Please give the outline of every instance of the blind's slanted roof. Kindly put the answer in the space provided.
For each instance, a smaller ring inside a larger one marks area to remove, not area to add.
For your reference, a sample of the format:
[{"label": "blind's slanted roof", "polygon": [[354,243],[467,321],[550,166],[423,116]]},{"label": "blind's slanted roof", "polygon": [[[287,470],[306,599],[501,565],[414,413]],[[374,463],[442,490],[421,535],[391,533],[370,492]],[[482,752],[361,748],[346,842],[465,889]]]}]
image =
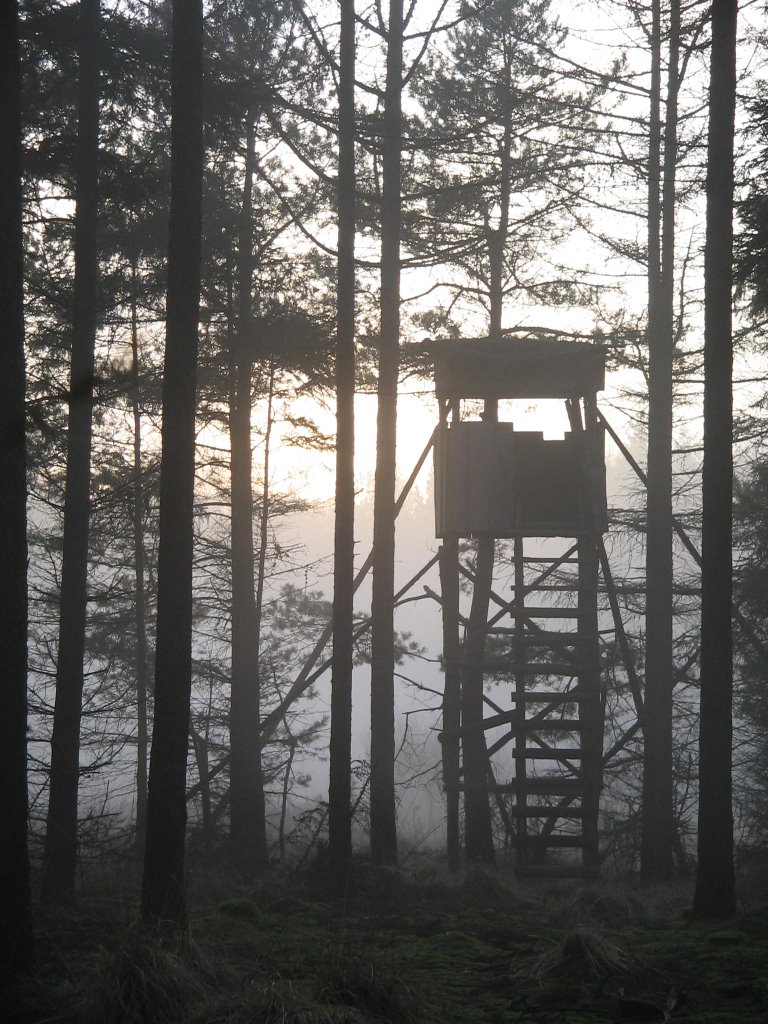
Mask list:
[{"label": "blind's slanted roof", "polygon": [[486,338],[458,340],[430,340],[407,346],[410,354],[433,365],[437,397],[443,399],[577,398],[595,394],[605,387],[605,351],[600,345],[552,339],[524,339],[514,338],[492,341]]}]

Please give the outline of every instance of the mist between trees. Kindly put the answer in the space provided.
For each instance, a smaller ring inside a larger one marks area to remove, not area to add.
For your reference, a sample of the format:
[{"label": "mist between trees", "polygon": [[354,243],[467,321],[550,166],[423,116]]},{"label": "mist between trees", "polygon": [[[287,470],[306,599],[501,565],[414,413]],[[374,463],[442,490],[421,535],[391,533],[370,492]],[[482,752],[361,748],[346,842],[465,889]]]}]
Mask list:
[{"label": "mist between trees", "polygon": [[[608,379],[591,414],[606,438],[609,510],[596,587],[602,785],[592,871],[654,883],[696,875],[695,913],[726,917],[735,907],[733,843],[745,864],[763,860],[766,836],[766,371],[765,20],[759,5],[745,4],[735,39],[735,3],[605,1],[597,5],[531,0],[370,5],[289,0],[134,4],[26,2],[4,5],[7,87],[3,131],[4,345],[3,442],[3,601],[17,646],[1,649],[8,673],[7,805],[16,808],[3,899],[28,926],[31,891],[50,910],[116,864],[143,878],[143,920],[186,922],[188,864],[221,864],[242,880],[318,863],[332,889],[344,891],[359,853],[390,866],[428,852],[457,870],[471,859],[530,867],[524,841],[561,837],[547,862],[567,874],[574,832],[544,817],[525,834],[510,808],[523,748],[489,757],[501,732],[483,731],[488,845],[473,845],[463,815],[468,782],[451,782],[444,737],[451,662],[440,620],[446,603],[432,512],[430,431],[450,411],[435,400],[431,368],[410,342],[482,339],[511,346],[566,341],[604,352]],[[484,564],[491,566],[479,654],[487,661],[509,659],[513,641],[486,623],[523,583],[516,540],[457,538],[457,619],[466,662]],[[461,406],[462,420],[514,420],[517,429],[558,437],[578,427],[572,399],[502,402],[487,394]],[[586,586],[568,559],[552,569],[543,619]],[[511,665],[485,669],[485,714],[505,712]],[[558,778],[573,764],[544,743],[531,779]],[[29,964],[31,930],[9,938],[9,955]],[[556,555],[552,536],[527,550],[533,562]],[[424,449],[416,490],[408,476]],[[28,656],[20,648],[28,602]]]}]

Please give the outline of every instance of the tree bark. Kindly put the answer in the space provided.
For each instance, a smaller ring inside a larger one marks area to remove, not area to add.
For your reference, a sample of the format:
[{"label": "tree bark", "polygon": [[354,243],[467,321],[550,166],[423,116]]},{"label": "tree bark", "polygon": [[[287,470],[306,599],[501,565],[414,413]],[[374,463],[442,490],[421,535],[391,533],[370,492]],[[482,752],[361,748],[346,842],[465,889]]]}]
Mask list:
[{"label": "tree bark", "polygon": [[486,230],[486,240],[489,257],[489,339],[500,342],[502,335],[504,288],[504,257],[509,235],[509,209],[511,197],[512,115],[512,72],[506,21],[509,12],[504,8],[504,36],[502,40],[504,55],[504,80],[500,84],[503,91],[503,133],[499,148],[499,223],[494,228],[489,221]]},{"label": "tree bark", "polygon": [[0,933],[0,988],[33,969],[33,943],[27,830],[28,816],[26,766],[27,739],[27,606],[26,478],[22,199],[21,84],[18,3],[14,0],[0,6],[0,163],[0,375],[0,615],[0,663],[3,667],[3,712],[0,716],[0,750],[3,754],[0,775],[0,804],[3,808],[3,827],[0,833],[0,918],[5,923]]},{"label": "tree bark", "polygon": [[714,0],[712,7],[712,50],[711,54],[706,194],[704,390],[704,443],[703,470],[701,706],[700,710],[698,856],[693,913],[700,918],[725,918],[735,913],[732,794],[732,474],[732,275],[734,171],[733,162],[736,83],[736,46],[737,0]]},{"label": "tree bark", "polygon": [[340,893],[347,885],[352,853],[351,828],[351,727],[353,652],[354,522],[355,269],[354,260],[355,230],[354,86],[355,64],[355,17],[354,0],[342,0],[339,94],[339,143],[337,196],[338,230],[336,378],[336,456],[333,624],[329,801],[329,861],[332,887]]},{"label": "tree bark", "polygon": [[403,43],[403,0],[390,0],[387,57],[387,71],[382,139],[381,278],[381,311],[378,383],[377,450],[375,477],[372,596],[371,737],[370,833],[372,858],[379,863],[395,863],[397,859],[397,837],[395,791],[394,665],[394,581],[397,394],[399,369],[400,298],[401,166],[401,110]]},{"label": "tree bark", "polygon": [[482,723],[484,716],[483,685],[483,662],[487,632],[488,609],[493,576],[495,544],[493,538],[481,538],[478,542],[473,594],[463,658],[461,692],[462,739],[465,792],[465,849],[467,862],[495,863],[495,856],[488,788],[489,777],[487,748]]},{"label": "tree bark", "polygon": [[[663,200],[659,210],[660,91],[659,86],[661,0],[654,0],[652,37],[653,70],[649,188],[649,312],[648,316],[649,390],[646,582],[646,672],[645,677],[643,783],[641,840],[641,879],[646,882],[666,881],[673,875],[674,813],[672,743],[673,649],[672,448],[673,406],[675,192],[677,149],[677,108],[680,19],[679,0],[670,1],[669,61],[664,136]],[[661,266],[659,262],[659,228],[661,228]]]},{"label": "tree bark", "polygon": [[459,625],[459,595],[458,540],[454,537],[444,539],[439,551],[439,567],[442,603],[444,678],[442,751],[443,783],[446,795],[446,853],[449,870],[453,873],[458,872],[460,865],[460,828],[459,809],[460,759],[461,687]]},{"label": "tree bark", "polygon": [[186,778],[190,709],[191,675],[193,516],[195,453],[195,403],[200,284],[202,176],[203,159],[202,102],[203,21],[202,0],[173,0],[171,88],[171,201],[169,233],[165,363],[163,385],[162,441],[158,570],[158,603],[155,678],[155,714],[149,778],[147,830],[141,911],[146,924],[168,920],[179,926],[185,923],[184,860],[186,817]]},{"label": "tree bark", "polygon": [[148,688],[149,690],[146,623],[145,560],[143,519],[144,495],[142,465],[140,384],[140,356],[138,338],[138,327],[136,289],[136,269],[134,265],[132,278],[134,289],[132,298],[131,317],[132,366],[131,370],[133,433],[133,525],[135,645],[135,668],[137,703],[136,817],[135,848],[143,854],[146,831],[147,792],[148,722]]},{"label": "tree bark", "polygon": [[246,877],[268,863],[263,784],[261,766],[259,673],[258,665],[259,641],[255,594],[251,433],[252,307],[253,250],[252,199],[255,157],[255,135],[253,117],[250,111],[247,116],[246,156],[239,236],[239,310],[230,424],[231,458],[232,656],[230,727],[231,756],[230,769],[230,836],[235,864]]},{"label": "tree bark", "polygon": [[264,437],[263,473],[256,580],[254,626],[256,658],[256,716],[258,727],[253,754],[257,776],[256,785],[259,806],[258,863],[265,868],[269,861],[266,831],[266,802],[265,797],[262,753],[264,742],[261,729],[261,702],[262,688],[261,635],[263,604],[266,575],[266,562],[269,540],[270,496],[270,464],[272,431],[274,422],[274,406],[275,368],[274,361],[270,360],[267,402],[267,418]]},{"label": "tree bark", "polygon": [[91,462],[94,355],[97,318],[98,257],[97,235],[99,128],[99,63],[100,15],[99,0],[81,0],[79,38],[78,125],[76,149],[74,284],[62,558],[56,691],[51,746],[51,768],[48,811],[43,861],[42,898],[46,905],[57,902],[73,894],[76,876],[80,729],[84,675]]}]

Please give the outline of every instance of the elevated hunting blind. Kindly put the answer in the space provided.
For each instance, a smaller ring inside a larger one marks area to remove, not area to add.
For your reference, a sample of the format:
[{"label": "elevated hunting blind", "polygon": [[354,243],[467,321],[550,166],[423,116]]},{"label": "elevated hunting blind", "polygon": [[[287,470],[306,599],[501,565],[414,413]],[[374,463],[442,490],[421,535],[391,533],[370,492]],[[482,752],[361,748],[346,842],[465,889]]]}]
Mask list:
[{"label": "elevated hunting blind", "polygon": [[[492,800],[520,869],[526,873],[595,874],[598,866],[598,820],[603,734],[597,597],[600,538],[607,526],[603,427],[598,420],[596,398],[604,384],[605,354],[600,346],[554,339],[426,341],[412,350],[432,363],[441,417],[434,450],[436,535],[441,538],[440,563],[445,685],[442,734],[444,783],[446,788],[449,857],[458,862],[460,802],[463,796],[466,859],[480,860],[493,858]],[[554,399],[564,401],[570,430],[556,441],[499,420],[500,401]],[[477,538],[474,559],[467,563],[459,559],[459,539]],[[459,581],[462,576],[472,584],[471,608],[462,614]],[[507,570],[503,587],[494,583],[494,560]],[[512,741],[511,759],[497,756]],[[510,540],[499,557],[497,539]],[[570,538],[564,552],[558,538]],[[568,850],[581,851],[575,862]]]}]

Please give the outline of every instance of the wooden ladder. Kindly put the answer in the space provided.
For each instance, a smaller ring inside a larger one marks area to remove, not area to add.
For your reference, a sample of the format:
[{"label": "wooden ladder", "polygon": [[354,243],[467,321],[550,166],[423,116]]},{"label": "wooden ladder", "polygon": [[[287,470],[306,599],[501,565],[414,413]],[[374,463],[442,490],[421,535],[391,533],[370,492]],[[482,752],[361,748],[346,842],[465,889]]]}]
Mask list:
[{"label": "wooden ladder", "polygon": [[[490,795],[495,798],[507,826],[519,874],[594,877],[599,865],[597,834],[603,728],[597,618],[597,543],[589,537],[578,538],[564,555],[525,556],[523,536],[514,538],[514,578],[511,601],[506,605],[504,620],[513,625],[489,624],[488,636],[504,648],[501,654],[487,651],[482,664],[483,673],[509,683],[512,708],[483,718],[483,732],[510,727],[488,745]],[[495,780],[490,758],[512,741],[514,773],[508,782]],[[547,860],[548,851],[558,851],[556,861]],[[565,852],[581,851],[577,859]]]}]

